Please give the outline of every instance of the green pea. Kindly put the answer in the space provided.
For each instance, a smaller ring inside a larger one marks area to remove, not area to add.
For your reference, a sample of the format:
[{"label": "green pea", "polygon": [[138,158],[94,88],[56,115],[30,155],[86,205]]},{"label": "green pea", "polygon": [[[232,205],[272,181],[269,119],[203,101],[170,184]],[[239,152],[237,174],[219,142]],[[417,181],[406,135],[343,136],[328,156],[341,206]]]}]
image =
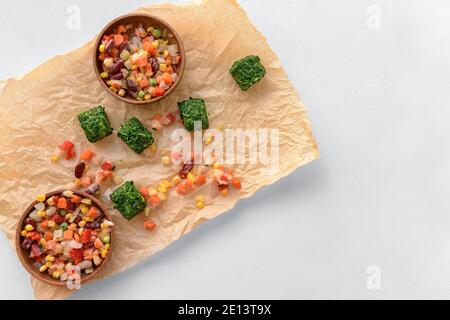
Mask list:
[{"label": "green pea", "polygon": [[160,38],[162,34],[162,31],[160,29],[156,28],[151,31],[152,35],[156,38]]},{"label": "green pea", "polygon": [[67,211],[65,210],[61,210],[60,209],[59,214],[64,217],[67,213]]},{"label": "green pea", "polygon": [[150,79],[150,84],[152,87],[156,87],[158,84],[157,80],[155,79]]},{"label": "green pea", "polygon": [[138,96],[141,98],[143,98],[145,95],[144,91],[140,90],[142,91],[139,91]]},{"label": "green pea", "polygon": [[68,225],[67,222],[63,222],[60,226],[60,228],[64,231],[68,229]]}]

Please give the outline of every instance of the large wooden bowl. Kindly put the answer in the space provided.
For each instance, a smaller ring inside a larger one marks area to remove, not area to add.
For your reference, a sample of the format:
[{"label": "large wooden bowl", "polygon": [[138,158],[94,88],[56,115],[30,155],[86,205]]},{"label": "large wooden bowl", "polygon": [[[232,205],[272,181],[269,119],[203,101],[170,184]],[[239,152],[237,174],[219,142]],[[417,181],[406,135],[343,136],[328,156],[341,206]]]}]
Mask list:
[{"label": "large wooden bowl", "polygon": [[[17,253],[20,260],[25,269],[35,278],[49,285],[62,287],[66,286],[66,282],[51,277],[47,272],[42,273],[32,264],[34,263],[29,257],[29,251],[22,248],[21,243],[22,238],[20,234],[24,227],[24,221],[34,209],[34,205],[39,201],[35,201],[29,205],[29,206],[22,215],[18,223],[16,230],[15,244]],[[93,273],[81,275],[81,284],[84,284],[97,277],[100,272],[108,262],[113,251],[114,245],[114,226],[111,230],[110,248],[107,256],[99,266],[95,268]],[[93,204],[97,206],[108,220],[112,221],[106,206],[98,199],[84,192],[76,190],[72,190],[74,194],[78,195],[83,198],[87,198],[91,199]],[[66,190],[58,190],[46,194],[46,199],[54,195],[61,195]]]},{"label": "large wooden bowl", "polygon": [[[94,43],[93,52],[93,61],[95,74],[104,89],[115,98],[127,103],[138,105],[143,105],[152,103],[160,100],[169,95],[176,87],[181,80],[184,72],[185,64],[185,51],[183,43],[177,32],[165,21],[157,17],[147,14],[137,13],[135,14],[130,14],[118,17],[109,23],[99,34]],[[112,91],[100,76],[100,73],[103,72],[102,63],[98,58],[98,49],[102,41],[103,35],[112,33],[115,27],[122,24],[126,25],[127,24],[135,24],[144,23],[150,26],[154,26],[163,29],[165,28],[174,35],[169,44],[177,44],[179,52],[181,56],[181,62],[177,68],[177,79],[165,93],[163,96],[153,98],[149,100],[139,100],[126,97],[122,97]]]}]

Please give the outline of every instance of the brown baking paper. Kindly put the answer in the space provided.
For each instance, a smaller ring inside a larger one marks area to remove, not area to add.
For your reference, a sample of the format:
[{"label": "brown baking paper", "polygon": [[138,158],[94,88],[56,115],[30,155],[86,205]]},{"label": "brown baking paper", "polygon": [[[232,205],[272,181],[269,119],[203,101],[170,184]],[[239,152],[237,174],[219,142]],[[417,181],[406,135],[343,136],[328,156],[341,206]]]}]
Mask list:
[{"label": "brown baking paper", "polygon": [[[304,106],[274,53],[270,48],[263,35],[256,30],[241,7],[233,0],[210,0],[186,5],[161,4],[138,9],[137,12],[149,13],[163,18],[176,29],[184,41],[186,52],[186,69],[182,81],[171,95],[159,102],[146,106],[134,106],[119,102],[107,93],[95,77],[91,56],[93,41],[70,53],[52,58],[20,79],[12,79],[0,83],[0,225],[12,243],[14,238],[16,224],[23,211],[37,195],[70,185],[73,181],[73,170],[76,160],[52,163],[49,159],[58,144],[67,138],[75,143],[77,151],[87,147],[117,165],[116,172],[127,180],[134,180],[137,185],[155,185],[162,179],[168,179],[175,174],[178,166],[164,167],[161,163],[161,155],[169,149],[170,128],[157,134],[158,150],[155,154],[136,155],[114,134],[93,145],[88,143],[78,123],[76,115],[81,111],[100,104],[105,107],[113,127],[117,130],[121,123],[133,116],[145,121],[155,115],[177,110],[177,102],[192,96],[205,99],[210,118],[210,127],[215,128],[223,124],[227,127],[279,129],[280,161],[279,171],[269,175],[262,172],[262,165],[242,165],[236,167],[236,174],[241,177],[243,187],[241,191],[233,190],[228,197],[217,196],[217,188],[210,184],[187,196],[178,196],[173,190],[163,205],[152,212],[150,217],[158,226],[152,233],[143,229],[144,214],[129,221],[114,213],[116,247],[110,261],[101,274],[102,279],[124,270],[147,258],[181,237],[203,222],[231,209],[239,199],[249,197],[262,187],[272,183],[319,156]],[[267,70],[265,78],[246,92],[242,92],[227,71],[234,61],[250,54],[259,55]],[[36,299],[63,299],[72,293],[68,289],[52,287],[32,279]],[[200,211],[195,207],[194,197],[199,192],[206,194],[206,207]]]}]

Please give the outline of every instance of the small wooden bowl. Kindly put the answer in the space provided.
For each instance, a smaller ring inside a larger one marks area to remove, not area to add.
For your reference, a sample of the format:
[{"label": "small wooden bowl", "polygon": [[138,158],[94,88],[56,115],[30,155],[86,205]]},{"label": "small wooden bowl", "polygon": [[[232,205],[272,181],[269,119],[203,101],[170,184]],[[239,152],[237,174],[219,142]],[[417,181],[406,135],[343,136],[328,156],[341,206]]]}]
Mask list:
[{"label": "small wooden bowl", "polygon": [[[25,269],[35,278],[49,285],[61,287],[66,286],[66,282],[52,278],[47,272],[42,273],[32,264],[34,263],[29,257],[29,251],[22,248],[22,238],[20,234],[23,229],[25,220],[34,209],[34,205],[38,203],[38,201],[33,201],[22,215],[18,223],[16,230],[15,244],[17,253],[20,260]],[[94,279],[109,261],[114,247],[114,226],[111,230],[110,248],[108,254],[101,264],[95,268],[94,272],[90,274],[81,274],[81,284],[84,284]],[[84,192],[72,189],[73,193],[83,198],[87,198],[91,199],[93,204],[97,206],[108,220],[112,221],[107,209],[105,205],[98,199]],[[46,194],[46,198],[56,195],[62,194],[65,190],[58,190]]]},{"label": "small wooden bowl", "polygon": [[[138,13],[136,14],[131,14],[120,16],[109,23],[99,34],[94,43],[93,52],[93,62],[96,76],[105,90],[114,97],[124,102],[131,104],[140,105],[149,104],[160,100],[169,95],[176,87],[181,80],[184,72],[185,64],[185,51],[183,43],[177,32],[165,21],[157,17],[146,14]],[[126,25],[130,23],[136,25],[143,22],[149,26],[154,26],[163,29],[165,28],[174,35],[171,41],[172,44],[177,44],[179,52],[181,56],[181,62],[177,68],[177,79],[165,93],[164,96],[156,97],[149,100],[139,100],[126,97],[122,97],[110,90],[110,89],[104,80],[100,77],[100,73],[103,72],[102,64],[98,57],[98,49],[102,41],[103,35],[113,33],[114,28],[122,24]]]}]

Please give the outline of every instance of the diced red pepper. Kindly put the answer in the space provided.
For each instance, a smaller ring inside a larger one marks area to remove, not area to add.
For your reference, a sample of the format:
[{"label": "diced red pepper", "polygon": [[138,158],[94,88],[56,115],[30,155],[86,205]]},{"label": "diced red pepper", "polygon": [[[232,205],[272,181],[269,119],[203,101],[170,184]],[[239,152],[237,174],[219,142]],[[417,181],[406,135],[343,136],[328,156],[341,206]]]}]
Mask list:
[{"label": "diced red pepper", "polygon": [[101,165],[101,169],[107,171],[111,171],[113,167],[113,166],[110,162],[106,161]]},{"label": "diced red pepper", "polygon": [[72,259],[74,260],[75,264],[77,264],[83,260],[83,249],[79,248],[81,249],[73,249],[69,251],[69,253]]},{"label": "diced red pepper", "polygon": [[91,235],[91,231],[90,229],[87,229],[83,230],[83,231],[81,235],[81,242],[84,244],[89,242]]},{"label": "diced red pepper", "polygon": [[63,151],[67,151],[66,152],[73,149],[74,145],[71,141],[65,140],[60,146],[59,144],[59,148]]}]

